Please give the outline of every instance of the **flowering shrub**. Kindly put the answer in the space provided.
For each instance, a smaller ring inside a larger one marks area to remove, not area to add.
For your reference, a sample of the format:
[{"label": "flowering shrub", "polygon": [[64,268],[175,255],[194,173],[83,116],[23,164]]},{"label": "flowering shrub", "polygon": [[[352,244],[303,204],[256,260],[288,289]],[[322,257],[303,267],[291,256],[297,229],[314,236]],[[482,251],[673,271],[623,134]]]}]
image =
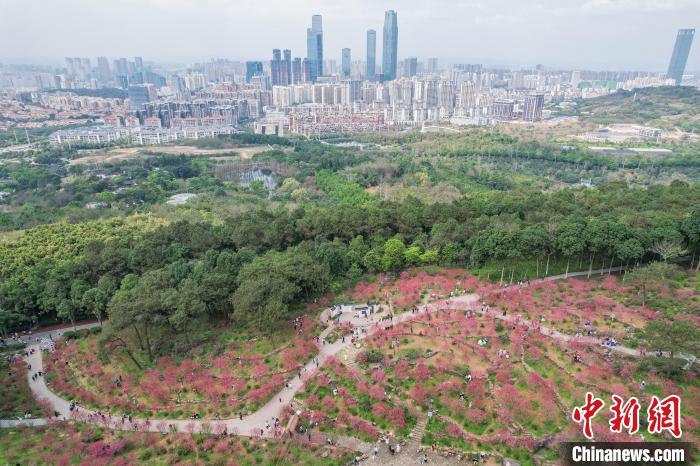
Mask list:
[{"label": "flowering shrub", "polygon": [[193,411],[202,416],[234,417],[236,410],[254,410],[275,395],[318,350],[309,333],[313,327],[309,318],[303,318],[300,335],[292,337],[287,344],[274,349],[264,340],[252,340],[231,345],[231,349],[215,356],[198,359],[184,358],[177,362],[168,356],[159,358],[154,368],[149,368],[140,373],[126,373],[125,360],[114,354],[108,365],[99,360],[95,341],[89,341],[88,348],[80,347],[75,340],[65,344],[59,342],[56,350],[46,362],[46,371],[53,379],[51,387],[68,398],[81,400],[82,404],[96,409],[128,412],[149,411],[158,416],[177,416],[188,417]]}]

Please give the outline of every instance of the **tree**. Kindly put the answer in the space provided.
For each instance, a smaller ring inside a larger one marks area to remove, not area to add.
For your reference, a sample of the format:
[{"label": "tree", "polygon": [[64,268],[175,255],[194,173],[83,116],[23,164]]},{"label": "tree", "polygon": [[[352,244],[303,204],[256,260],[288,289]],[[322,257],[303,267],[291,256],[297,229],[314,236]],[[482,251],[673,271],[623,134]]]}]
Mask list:
[{"label": "tree", "polygon": [[371,272],[379,272],[382,268],[382,257],[381,253],[376,250],[372,249],[366,253],[363,259],[363,264],[366,269]]},{"label": "tree", "polygon": [[616,245],[615,254],[620,260],[624,261],[627,265],[631,262],[635,262],[641,260],[644,255],[644,248],[638,239],[634,238],[630,238]]},{"label": "tree", "polygon": [[23,323],[26,322],[26,318],[24,314],[21,313],[14,310],[8,309],[0,308],[0,336],[6,337],[11,330],[16,328]]},{"label": "tree", "polygon": [[61,300],[56,308],[56,312],[57,316],[65,321],[69,321],[75,329],[76,323],[76,315],[78,310],[73,301],[69,300]]},{"label": "tree", "polygon": [[167,322],[170,311],[167,298],[171,295],[173,283],[168,272],[162,269],[147,272],[141,277],[130,275],[125,276],[118,291],[114,295],[108,304],[109,321],[105,327],[105,337],[117,336],[121,331],[132,330],[139,348],[147,353],[149,361],[154,361],[154,330],[162,326]]},{"label": "tree", "polygon": [[363,273],[361,268],[360,267],[357,263],[353,263],[349,269],[348,268],[347,276],[351,281],[351,282],[355,283],[361,278]]},{"label": "tree", "polygon": [[349,266],[347,254],[347,248],[343,242],[337,237],[333,242],[326,241],[320,244],[317,249],[315,255],[315,259],[323,265],[327,266],[333,276],[338,277],[344,275]]},{"label": "tree", "polygon": [[402,240],[395,237],[386,241],[384,245],[384,253],[382,257],[382,266],[385,271],[390,271],[395,272],[401,269],[404,263],[404,256],[406,248]]},{"label": "tree", "polygon": [[179,331],[183,332],[189,340],[189,336],[187,330],[191,324],[198,322],[202,317],[206,315],[207,310],[206,306],[201,297],[199,287],[193,279],[186,279],[180,285],[177,291],[174,290],[166,296],[168,306],[172,309],[172,313],[168,317],[169,322]]},{"label": "tree", "polygon": [[[694,258],[697,250],[700,245],[700,207],[696,206],[691,211],[687,212],[682,221],[681,225],[681,229],[689,244],[693,246],[693,256]],[[700,270],[700,259],[696,266],[696,271]]]},{"label": "tree", "polygon": [[413,266],[418,265],[421,261],[421,252],[419,246],[412,246],[407,248],[404,252],[404,260],[408,265]]},{"label": "tree", "polygon": [[688,252],[681,242],[677,240],[661,240],[653,243],[649,250],[661,257],[664,262],[682,256]]},{"label": "tree", "polygon": [[350,242],[347,249],[347,258],[350,264],[357,264],[358,266],[362,266],[364,262],[365,255],[369,252],[369,248],[365,241],[364,236],[355,236]]},{"label": "tree", "polygon": [[[652,349],[665,352],[669,354],[672,362],[675,355],[680,354],[687,356],[697,356],[700,352],[700,330],[690,323],[684,320],[675,320],[671,323],[661,320],[656,320],[648,322],[642,333],[641,337]],[[672,368],[672,364],[665,364],[665,370],[668,377]]]},{"label": "tree", "polygon": [[563,256],[567,258],[566,275],[568,275],[570,259],[583,253],[585,246],[583,235],[586,226],[584,220],[575,218],[568,218],[560,226],[557,236],[556,244],[558,249]]},{"label": "tree", "polygon": [[259,329],[271,332],[276,324],[287,315],[290,305],[302,300],[309,300],[314,293],[321,293],[327,289],[329,274],[328,268],[319,264],[307,253],[298,247],[289,249],[284,252],[271,251],[243,266],[238,276],[238,287],[230,299],[233,306],[232,318],[251,323]]},{"label": "tree", "polygon": [[96,288],[92,288],[88,290],[83,294],[81,302],[82,307],[84,308],[98,319],[101,327],[102,325],[102,320],[105,314],[109,297],[105,291],[98,287]]},{"label": "tree", "polygon": [[592,217],[587,223],[584,235],[589,255],[589,278],[592,271],[593,263],[597,254],[603,254],[609,257],[614,257],[615,246],[617,245],[624,234],[625,226],[614,218],[607,217]]},{"label": "tree", "polygon": [[625,275],[625,280],[636,286],[642,292],[642,306],[646,306],[647,295],[649,288],[658,283],[662,283],[670,277],[676,269],[675,265],[659,262],[654,262],[645,267],[637,267]]},{"label": "tree", "polygon": [[549,222],[544,225],[545,234],[543,246],[543,249],[547,259],[544,274],[545,277],[549,275],[549,267],[551,256],[556,253],[556,248],[557,232],[559,228],[558,224],[554,222]]},{"label": "tree", "polygon": [[423,264],[436,264],[439,258],[439,251],[436,249],[427,249],[422,255],[421,253],[420,259]]}]

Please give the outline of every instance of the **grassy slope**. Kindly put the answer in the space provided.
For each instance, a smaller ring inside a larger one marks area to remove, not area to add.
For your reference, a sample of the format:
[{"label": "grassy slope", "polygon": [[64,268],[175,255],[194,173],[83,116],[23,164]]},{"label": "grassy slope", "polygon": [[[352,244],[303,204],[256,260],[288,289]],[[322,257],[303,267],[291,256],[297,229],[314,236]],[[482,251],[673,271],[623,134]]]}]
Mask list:
[{"label": "grassy slope", "polygon": [[643,123],[668,129],[675,128],[696,133],[700,132],[700,89],[684,86],[675,87],[667,86],[665,87],[637,89],[630,91],[619,91],[613,94],[580,102],[578,109],[585,119],[604,124],[617,123]]}]

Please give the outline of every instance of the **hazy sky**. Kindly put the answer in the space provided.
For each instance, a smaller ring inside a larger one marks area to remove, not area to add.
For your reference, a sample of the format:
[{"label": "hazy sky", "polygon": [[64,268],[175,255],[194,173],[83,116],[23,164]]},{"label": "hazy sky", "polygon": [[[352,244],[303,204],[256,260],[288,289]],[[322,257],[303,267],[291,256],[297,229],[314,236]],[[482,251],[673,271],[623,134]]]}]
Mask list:
[{"label": "hazy sky", "polygon": [[[381,54],[381,30],[385,9],[395,9],[398,14],[400,58],[438,56],[441,61],[523,66],[541,63],[550,66],[597,69],[666,70],[678,27],[700,27],[700,0],[305,0],[0,0],[0,58],[36,58],[105,55],[109,57],[142,55],[144,59],[188,62],[216,57],[236,59],[269,59],[272,48],[291,48],[294,56],[304,56],[306,31],[314,13],[323,15],[325,57],[340,59],[341,47],[351,47],[353,59],[365,59],[365,33],[369,27],[377,30],[378,53]],[[695,39],[687,69],[700,71],[700,38]]]}]

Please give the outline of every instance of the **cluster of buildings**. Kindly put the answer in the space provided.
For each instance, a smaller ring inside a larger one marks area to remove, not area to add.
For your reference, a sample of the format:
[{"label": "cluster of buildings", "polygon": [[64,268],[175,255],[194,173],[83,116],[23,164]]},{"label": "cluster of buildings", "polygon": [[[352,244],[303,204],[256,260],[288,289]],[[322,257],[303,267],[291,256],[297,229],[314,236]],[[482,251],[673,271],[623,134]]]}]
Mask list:
[{"label": "cluster of buildings", "polygon": [[283,136],[290,132],[310,138],[320,137],[324,135],[358,133],[383,132],[390,128],[385,122],[384,112],[378,111],[359,111],[343,106],[316,104],[305,104],[300,106],[289,107],[273,112],[254,124],[254,129],[257,134],[272,134]]},{"label": "cluster of buildings", "polygon": [[174,128],[168,128],[141,126],[129,127],[93,126],[81,128],[59,130],[49,135],[49,143],[53,145],[72,144],[105,144],[115,142],[120,142],[139,145],[151,145],[167,143],[185,139],[196,139],[228,134],[233,134],[239,130],[231,126],[205,126]]},{"label": "cluster of buildings", "polygon": [[[424,74],[382,82],[347,79],[325,80],[321,82],[272,87],[272,103],[266,110],[266,118],[255,126],[257,132],[267,132],[271,127],[280,128],[280,114],[288,116],[285,130],[306,135],[309,131],[306,125],[303,132],[297,131],[291,121],[299,115],[315,115],[320,119],[326,119],[330,113],[334,114],[333,134],[340,132],[364,132],[364,126],[358,129],[357,120],[361,119],[373,123],[376,131],[403,126],[410,126],[453,119],[456,123],[463,121],[473,124],[488,124],[518,120],[536,122],[543,119],[546,98],[553,101],[555,90],[539,91],[523,88],[509,88],[495,89],[485,85],[482,72],[465,71],[470,66],[462,66],[449,73]],[[376,115],[382,115],[382,121],[376,121]],[[315,134],[325,134],[321,131],[310,131]]]},{"label": "cluster of buildings", "polygon": [[[178,69],[167,69],[139,57],[119,59],[67,57],[63,67],[56,69],[37,66],[19,66],[9,71],[0,64],[0,116],[6,117],[1,124],[10,126],[22,120],[36,124],[42,120],[54,124],[61,121],[82,122],[84,117],[104,121],[109,128],[63,131],[53,137],[52,142],[111,140],[125,132],[132,141],[164,141],[236,128],[249,123],[259,133],[286,134],[290,132],[312,137],[330,134],[386,130],[448,120],[454,124],[499,124],[511,122],[537,122],[548,118],[551,107],[572,105],[576,99],[597,97],[621,89],[680,84],[694,34],[693,28],[679,30],[667,73],[552,70],[540,65],[527,69],[507,69],[476,64],[454,64],[440,66],[437,58],[431,57],[423,61],[411,56],[398,60],[398,17],[395,10],[385,11],[380,39],[375,29],[367,29],[364,60],[354,59],[350,48],[340,50],[340,64],[329,57],[325,46],[322,15],[313,15],[306,31],[306,54],[294,57],[290,49],[273,49],[271,60],[242,62],[219,59]],[[120,96],[100,95],[101,90],[118,90]],[[80,89],[95,89],[91,94]]]}]

